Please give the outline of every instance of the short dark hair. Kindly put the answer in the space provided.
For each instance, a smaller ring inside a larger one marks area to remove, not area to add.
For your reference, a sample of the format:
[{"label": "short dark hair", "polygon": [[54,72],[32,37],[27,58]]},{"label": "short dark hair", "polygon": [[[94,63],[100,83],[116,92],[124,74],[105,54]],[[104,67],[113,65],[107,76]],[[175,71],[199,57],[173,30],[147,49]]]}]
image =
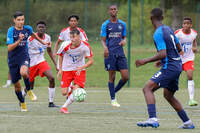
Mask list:
[{"label": "short dark hair", "polygon": [[24,16],[24,13],[20,11],[16,11],[13,16],[15,19],[20,16]]},{"label": "short dark hair", "polygon": [[41,20],[37,22],[36,25],[43,24],[46,26],[46,25],[45,21],[44,21]]},{"label": "short dark hair", "polygon": [[189,20],[190,22],[191,23],[192,23],[192,19],[189,17],[184,17],[183,21],[184,20]]},{"label": "short dark hair", "polygon": [[151,13],[155,19],[159,20],[163,20],[163,13],[162,9],[158,8],[153,8],[155,9],[152,9]]},{"label": "short dark hair", "polygon": [[80,31],[79,30],[75,28],[76,29],[71,30],[70,33],[72,35],[76,34],[79,35],[80,35]]},{"label": "short dark hair", "polygon": [[77,15],[72,15],[68,17],[68,21],[72,20],[70,19],[72,18],[76,18],[77,22],[79,20],[79,16]]}]

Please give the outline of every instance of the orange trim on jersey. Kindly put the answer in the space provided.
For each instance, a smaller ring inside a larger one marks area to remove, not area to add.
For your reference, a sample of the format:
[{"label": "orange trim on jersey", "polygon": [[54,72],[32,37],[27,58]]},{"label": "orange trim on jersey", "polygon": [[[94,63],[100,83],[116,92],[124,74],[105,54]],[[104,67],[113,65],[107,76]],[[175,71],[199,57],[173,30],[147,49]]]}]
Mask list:
[{"label": "orange trim on jersey", "polygon": [[180,29],[179,29],[175,31],[175,35],[176,34],[180,31],[182,30]]},{"label": "orange trim on jersey", "polygon": [[196,30],[192,29],[191,29],[193,32],[198,33]]}]

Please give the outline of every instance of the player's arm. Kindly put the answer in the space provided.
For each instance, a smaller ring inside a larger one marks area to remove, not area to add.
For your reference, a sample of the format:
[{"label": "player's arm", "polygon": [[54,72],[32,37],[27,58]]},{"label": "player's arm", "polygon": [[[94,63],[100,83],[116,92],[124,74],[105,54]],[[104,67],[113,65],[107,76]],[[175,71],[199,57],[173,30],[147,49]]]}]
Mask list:
[{"label": "player's arm", "polygon": [[40,38],[37,34],[33,32],[32,37],[39,41],[41,44],[50,46],[52,44],[49,42],[45,42],[41,40],[43,39],[40,39]]},{"label": "player's arm", "polygon": [[55,58],[53,57],[53,53],[51,47],[47,47],[47,50],[48,54],[53,62],[56,68],[57,70],[57,68],[56,65],[57,66]]},{"label": "player's arm", "polygon": [[11,33],[10,35],[8,30],[8,37],[10,41],[10,42],[7,41],[8,46],[7,44],[8,48],[8,52],[9,52],[15,49],[20,43],[23,39],[24,38],[24,34],[19,33],[19,39],[13,43],[12,44],[13,40],[12,41],[13,37],[12,38]]},{"label": "player's arm", "polygon": [[123,23],[124,29],[123,27],[122,35],[122,39],[119,44],[119,45],[124,46],[125,46],[126,42],[126,23]]},{"label": "player's arm", "polygon": [[58,60],[59,58],[59,69],[57,73],[57,78],[59,81],[59,77],[62,73],[62,67],[63,59],[63,55],[59,55]]},{"label": "player's arm", "polygon": [[55,59],[56,55],[58,48],[59,44],[63,41],[59,39],[56,41],[56,43],[54,47],[53,56]]},{"label": "player's arm", "polygon": [[106,37],[102,37],[101,39],[101,43],[104,49],[104,56],[106,59],[109,55],[108,46],[107,48],[106,41]]},{"label": "player's arm", "polygon": [[192,49],[194,53],[198,52],[197,43],[196,39],[193,40],[193,45]]}]

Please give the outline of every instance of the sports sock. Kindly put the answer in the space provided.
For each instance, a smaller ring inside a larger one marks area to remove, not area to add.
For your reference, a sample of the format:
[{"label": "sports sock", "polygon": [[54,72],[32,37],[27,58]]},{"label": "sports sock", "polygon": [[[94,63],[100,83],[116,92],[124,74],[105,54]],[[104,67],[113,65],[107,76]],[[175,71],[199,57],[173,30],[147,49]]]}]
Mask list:
[{"label": "sports sock", "polygon": [[6,82],[7,85],[11,85],[11,80],[7,80],[7,84]]},{"label": "sports sock", "polygon": [[49,92],[49,102],[53,102],[53,101],[55,94],[55,88],[48,88]]},{"label": "sports sock", "polygon": [[115,93],[116,93],[127,83],[125,82],[121,79],[120,79],[116,87],[115,88]]},{"label": "sports sock", "polygon": [[67,107],[74,102],[75,99],[74,99],[73,95],[70,95],[62,107]]},{"label": "sports sock", "polygon": [[31,90],[30,89],[30,83],[29,78],[25,78],[27,79],[24,79],[24,83],[27,91]]},{"label": "sports sock", "polygon": [[112,100],[116,99],[115,98],[115,94],[114,83],[108,82],[108,85],[111,99]]},{"label": "sports sock", "polygon": [[182,121],[185,122],[189,120],[189,119],[185,111],[183,110],[179,111],[181,112],[177,112]]},{"label": "sports sock", "polygon": [[148,104],[147,106],[148,110],[149,118],[156,118],[156,109],[155,104]]},{"label": "sports sock", "polygon": [[16,93],[18,100],[21,102],[19,103],[24,103],[24,97],[22,96],[22,92],[20,91],[15,91],[15,95]]},{"label": "sports sock", "polygon": [[194,97],[194,81],[192,80],[188,80],[188,87],[189,97],[191,101]]}]

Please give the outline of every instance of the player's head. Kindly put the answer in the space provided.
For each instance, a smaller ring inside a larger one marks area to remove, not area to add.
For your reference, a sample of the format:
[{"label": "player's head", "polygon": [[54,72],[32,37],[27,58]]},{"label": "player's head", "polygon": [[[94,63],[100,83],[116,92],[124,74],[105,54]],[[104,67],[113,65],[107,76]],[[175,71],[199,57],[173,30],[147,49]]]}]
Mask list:
[{"label": "player's head", "polygon": [[70,39],[72,43],[72,44],[79,45],[81,39],[80,36],[80,31],[79,30],[75,28],[76,29],[71,30],[70,33]]},{"label": "player's head", "polygon": [[156,21],[162,21],[164,19],[163,15],[163,11],[159,8],[156,8],[152,9],[150,16],[150,18],[152,22],[152,24]]},{"label": "player's head", "polygon": [[13,20],[15,24],[15,27],[20,28],[22,28],[24,25],[25,20],[23,12],[19,11],[16,11],[13,16]]},{"label": "player's head", "polygon": [[190,30],[192,27],[192,19],[189,17],[184,17],[183,21],[183,25],[182,25],[184,30]]},{"label": "player's head", "polygon": [[72,15],[68,17],[68,22],[70,27],[72,28],[76,28],[78,24],[79,16],[75,15]]},{"label": "player's head", "polygon": [[41,21],[38,21],[36,25],[37,25],[37,29],[36,27],[38,33],[40,34],[44,34],[46,30],[46,23],[44,21],[40,20]]},{"label": "player's head", "polygon": [[118,8],[116,4],[111,4],[113,5],[110,5],[108,9],[109,11],[110,16],[112,17],[116,17],[118,12]]}]

